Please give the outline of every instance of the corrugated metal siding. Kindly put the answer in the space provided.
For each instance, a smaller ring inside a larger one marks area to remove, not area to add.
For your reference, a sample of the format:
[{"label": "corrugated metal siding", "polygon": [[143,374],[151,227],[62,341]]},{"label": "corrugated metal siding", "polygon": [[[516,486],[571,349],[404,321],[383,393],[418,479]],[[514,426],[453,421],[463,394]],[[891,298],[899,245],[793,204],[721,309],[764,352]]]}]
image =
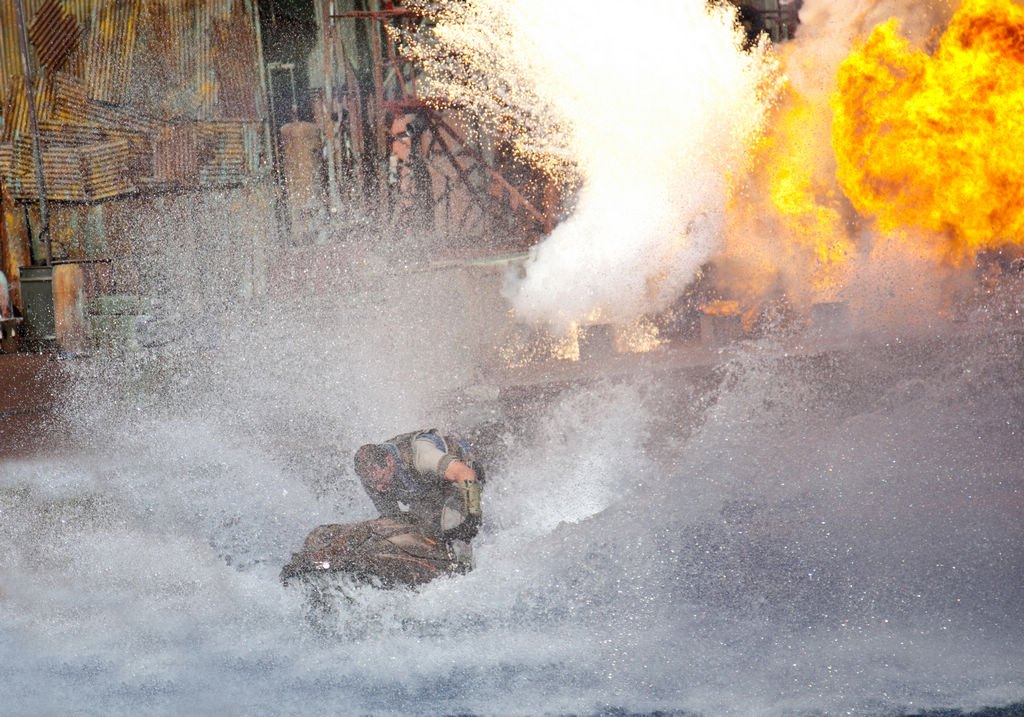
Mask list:
[{"label": "corrugated metal siding", "polygon": [[82,54],[81,63],[84,72],[80,77],[86,84],[89,96],[96,100],[113,104],[124,104],[136,48],[136,24],[142,0],[122,0],[118,2],[102,2],[94,3],[89,31],[77,51]]},{"label": "corrugated metal siding", "polygon": [[78,44],[81,33],[81,29],[75,18],[65,11],[59,0],[46,0],[36,13],[28,30],[28,35],[37,52],[38,62],[52,72],[59,70],[70,53]]},{"label": "corrugated metal siding", "polygon": [[[247,182],[260,171],[263,150],[263,96],[255,31],[254,0],[25,0],[36,75],[35,91],[48,197],[86,202],[154,188]],[[37,190],[30,149],[27,97],[24,85],[13,0],[0,0],[0,172],[9,179],[14,196],[33,198]]]},{"label": "corrugated metal siding", "polygon": [[99,200],[136,192],[137,188],[131,180],[128,169],[132,159],[132,151],[128,142],[124,140],[113,141],[93,144],[82,148],[82,162],[86,194],[93,199]]},{"label": "corrugated metal siding", "polygon": [[180,119],[215,120],[233,118],[257,119],[260,115],[259,66],[251,60],[257,55],[250,4],[239,0],[150,0],[145,7],[150,35],[145,43],[155,59],[159,57],[159,67],[149,69],[161,74],[166,82],[178,91],[168,97],[163,109],[166,117]]},{"label": "corrugated metal siding", "polygon": [[72,76],[58,73],[51,79],[54,97],[52,110],[45,113],[45,120],[40,121],[40,127],[57,138],[65,130],[73,128],[94,128],[100,131],[114,134],[125,133],[152,133],[159,123],[135,111],[131,108],[111,105],[93,99],[88,93],[88,87]]},{"label": "corrugated metal siding", "polygon": [[233,8],[228,17],[212,21],[211,30],[218,51],[214,56],[215,75],[219,78],[219,118],[253,119],[260,116],[259,103],[260,75],[258,65],[245,60],[258,55],[255,34],[245,31],[250,22],[241,0],[235,0]]},{"label": "corrugated metal siding", "polygon": [[199,183],[199,159],[200,139],[197,125],[189,125],[165,127],[160,129],[154,143],[153,158],[153,178],[160,183],[173,184],[192,187]]},{"label": "corrugated metal siding", "polygon": [[250,125],[234,122],[211,122],[199,124],[200,137],[206,151],[212,153],[212,159],[200,168],[200,179],[203,184],[217,185],[238,183],[242,178],[255,172],[258,166],[259,158],[256,149],[259,145],[260,129],[258,125]]},{"label": "corrugated metal siding", "polygon": [[[76,147],[57,146],[42,150],[42,162],[47,191],[47,197],[55,200],[76,201],[84,201],[88,199],[84,187],[81,168],[81,158]],[[13,196],[22,199],[30,199],[38,196],[36,177],[31,160],[31,151],[29,142],[21,141],[23,162],[21,171],[11,188]]]},{"label": "corrugated metal siding", "polygon": [[13,81],[18,80],[22,77],[20,49],[18,43],[16,14],[14,8],[14,0],[0,0],[0,109],[3,113],[3,117],[7,118],[6,106]]},{"label": "corrugated metal siding", "polygon": [[4,121],[0,137],[0,141],[10,142],[19,135],[27,133],[29,123],[27,102],[25,101],[24,80],[20,77],[14,77],[9,80],[6,91],[0,104],[0,112]]},{"label": "corrugated metal siding", "polygon": [[[29,108],[24,79],[18,76],[10,84],[8,95],[1,106],[5,121],[3,130],[0,134],[0,140],[9,141],[29,133]],[[37,118],[46,118],[51,113],[55,100],[51,85],[42,78],[37,77],[33,84]]]},{"label": "corrugated metal siding", "polygon": [[13,174],[14,160],[14,148],[12,144],[0,144],[0,177],[5,177]]},{"label": "corrugated metal siding", "polygon": [[193,5],[195,20],[192,26],[191,42],[194,55],[190,58],[195,64],[193,71],[197,87],[197,97],[200,102],[199,118],[204,120],[219,119],[216,109],[218,98],[218,84],[215,78],[214,55],[210,44],[212,24],[220,14],[225,3],[216,1],[207,3],[186,3]]},{"label": "corrugated metal siding", "polygon": [[[27,196],[34,196],[35,179],[33,171],[32,150],[30,142],[23,139],[3,145],[0,154],[5,158],[4,162],[7,166],[5,177],[8,183],[8,189],[13,196],[26,196],[25,192],[29,192]],[[29,189],[25,189],[26,182],[31,182]]]}]

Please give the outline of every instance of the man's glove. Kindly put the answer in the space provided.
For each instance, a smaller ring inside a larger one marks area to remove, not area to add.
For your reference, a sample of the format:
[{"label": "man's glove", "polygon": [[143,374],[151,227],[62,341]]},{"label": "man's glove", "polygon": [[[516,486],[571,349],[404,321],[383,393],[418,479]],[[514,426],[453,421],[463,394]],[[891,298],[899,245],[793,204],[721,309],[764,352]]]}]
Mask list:
[{"label": "man's glove", "polygon": [[458,484],[463,501],[464,513],[467,517],[474,517],[479,518],[481,515],[481,492],[480,483],[474,479],[467,481],[463,481]]}]

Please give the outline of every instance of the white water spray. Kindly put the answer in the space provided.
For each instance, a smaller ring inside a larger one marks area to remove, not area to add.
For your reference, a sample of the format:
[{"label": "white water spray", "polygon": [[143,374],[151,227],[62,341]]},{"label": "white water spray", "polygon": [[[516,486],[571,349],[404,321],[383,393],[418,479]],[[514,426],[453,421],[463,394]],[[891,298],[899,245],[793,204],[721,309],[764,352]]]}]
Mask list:
[{"label": "white water spray", "polygon": [[541,0],[485,0],[450,18],[435,32],[443,46],[461,54],[486,83],[503,88],[500,107],[492,97],[460,87],[466,81],[444,68],[441,87],[486,115],[506,109],[529,117],[517,139],[519,150],[571,162],[582,184],[570,216],[530,254],[523,278],[509,286],[510,297],[520,319],[546,321],[563,328],[572,322],[595,319],[627,323],[669,304],[693,278],[698,268],[719,247],[721,218],[725,210],[728,174],[740,170],[746,150],[763,122],[767,94],[776,70],[765,47],[742,52],[743,37],[730,4],[709,5],[702,0],[656,0],[641,8],[597,9],[586,0],[552,3]]}]

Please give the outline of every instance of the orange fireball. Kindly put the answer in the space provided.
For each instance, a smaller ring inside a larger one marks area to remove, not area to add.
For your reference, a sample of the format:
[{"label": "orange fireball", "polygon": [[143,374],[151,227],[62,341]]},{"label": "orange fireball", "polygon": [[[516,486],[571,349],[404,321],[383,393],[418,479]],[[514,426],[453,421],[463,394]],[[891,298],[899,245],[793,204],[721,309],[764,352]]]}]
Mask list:
[{"label": "orange fireball", "polygon": [[841,187],[860,214],[874,218],[884,233],[911,226],[930,233],[937,258],[959,265],[980,251],[1024,242],[1024,88],[1024,9],[1009,0],[965,0],[931,55],[912,46],[901,34],[898,21],[892,20],[876,27],[866,41],[842,63],[833,100],[833,144]]}]

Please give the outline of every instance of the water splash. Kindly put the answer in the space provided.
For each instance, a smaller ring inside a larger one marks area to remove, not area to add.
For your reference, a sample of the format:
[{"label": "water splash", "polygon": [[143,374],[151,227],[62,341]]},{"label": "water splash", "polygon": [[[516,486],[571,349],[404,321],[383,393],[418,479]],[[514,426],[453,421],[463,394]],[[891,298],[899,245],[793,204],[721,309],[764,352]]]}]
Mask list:
[{"label": "water splash", "polygon": [[514,280],[508,291],[518,315],[525,320],[547,321],[564,330],[571,322],[598,318],[625,323],[670,303],[693,278],[697,269],[718,247],[729,174],[740,170],[746,150],[761,126],[777,68],[764,46],[745,51],[731,4],[665,0],[646,5],[643,11],[597,12],[584,0],[553,4],[540,1],[491,0],[445,8],[429,42],[420,50],[435,90],[475,111],[511,137],[519,151],[551,171],[572,172],[580,187],[571,215],[531,252],[522,280]]},{"label": "water splash", "polygon": [[[101,424],[115,445],[4,464],[0,486],[4,572],[0,693],[16,713],[39,713],[70,703],[105,713],[233,710],[303,715],[313,709],[379,714],[600,714],[604,711],[800,715],[847,711],[870,714],[1007,703],[1021,698],[1021,478],[1015,455],[1024,403],[1016,377],[1024,348],[1012,333],[994,334],[983,343],[964,336],[796,357],[767,341],[701,376],[655,375],[567,390],[502,437],[506,451],[492,463],[488,515],[474,573],[406,593],[357,592],[326,622],[310,624],[301,592],[280,587],[275,573],[307,528],[316,523],[360,519],[368,509],[354,480],[340,480],[318,494],[285,465],[267,426],[249,432],[228,424],[108,415]],[[218,402],[226,412],[249,409],[245,390],[206,396],[195,392],[183,417],[196,419]],[[288,403],[278,421],[302,417]]]}]

